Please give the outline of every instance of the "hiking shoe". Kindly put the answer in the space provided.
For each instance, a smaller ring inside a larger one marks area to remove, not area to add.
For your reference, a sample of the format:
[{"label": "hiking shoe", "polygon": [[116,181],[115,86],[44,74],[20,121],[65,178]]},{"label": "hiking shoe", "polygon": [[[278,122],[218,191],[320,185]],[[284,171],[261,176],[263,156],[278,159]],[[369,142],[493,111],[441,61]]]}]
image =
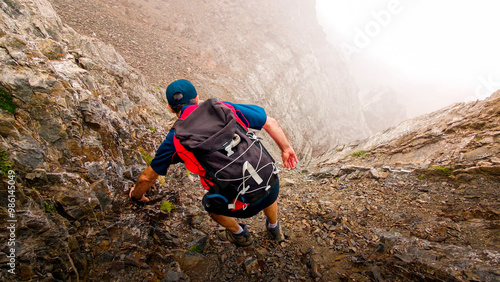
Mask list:
[{"label": "hiking shoe", "polygon": [[266,221],[266,228],[268,231],[273,237],[277,242],[281,242],[285,240],[285,239],[281,231],[281,229],[278,221],[278,225],[274,228],[269,228],[268,226],[269,224],[267,218]]},{"label": "hiking shoe", "polygon": [[244,224],[240,223],[239,225],[242,227],[244,231],[241,234],[237,235],[227,229],[223,231],[218,233],[218,235],[219,239],[233,243],[238,246],[248,246],[252,244],[253,243],[253,239],[247,228],[248,227]]}]

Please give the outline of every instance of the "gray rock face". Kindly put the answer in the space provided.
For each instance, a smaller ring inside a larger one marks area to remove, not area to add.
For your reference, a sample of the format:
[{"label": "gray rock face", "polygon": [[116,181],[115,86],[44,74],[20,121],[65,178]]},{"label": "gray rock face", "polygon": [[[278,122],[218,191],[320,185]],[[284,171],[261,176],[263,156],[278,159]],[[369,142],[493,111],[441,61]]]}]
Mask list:
[{"label": "gray rock face", "polygon": [[[82,36],[63,24],[48,1],[17,0],[0,2],[0,89],[1,99],[0,146],[3,158],[2,163],[2,179],[9,168],[15,171],[16,227],[16,277],[23,280],[53,278],[62,280],[84,278],[91,264],[87,252],[89,247],[82,234],[98,234],[106,223],[91,227],[88,222],[100,222],[103,218],[98,212],[110,211],[123,205],[124,195],[141,170],[145,168],[148,155],[153,153],[166,134],[171,116],[157,91],[148,89],[142,76],[126,64],[123,58],[111,47],[95,39]],[[1,218],[3,222],[12,217],[3,208],[7,206],[6,182],[2,182]],[[7,246],[8,231],[2,230],[1,246]],[[1,279],[13,279],[6,272],[2,272]]]},{"label": "gray rock face", "polygon": [[[47,1],[10,1],[2,4],[2,34],[0,38],[1,62],[1,82],[2,92],[13,98],[13,103],[17,108],[14,115],[2,110],[2,127],[3,145],[13,156],[15,164],[30,170],[40,167],[45,169],[51,162],[57,162],[60,169],[65,169],[79,158],[80,163],[99,161],[107,161],[125,163],[129,153],[123,153],[125,148],[131,145],[132,138],[155,134],[160,137],[155,141],[141,142],[142,146],[153,145],[147,149],[152,152],[157,147],[151,142],[160,142],[170,117],[163,101],[156,98],[159,93],[147,90],[143,77],[127,65],[123,59],[110,47],[97,40],[81,36],[69,27],[63,25]],[[147,129],[154,126],[154,131]]]},{"label": "gray rock face", "polygon": [[150,82],[164,90],[171,81],[180,78],[187,78],[195,84],[202,99],[215,97],[241,103],[253,103],[263,106],[267,112],[281,123],[303,160],[319,155],[334,144],[367,137],[368,130],[357,95],[358,89],[338,50],[326,42],[326,36],[317,22],[314,0],[276,1],[259,0],[232,2],[209,1],[200,5],[198,1],[164,1],[160,0],[140,1],[119,0],[111,3],[94,0],[84,1],[53,0],[56,9],[67,23],[84,34],[93,35],[116,47],[131,65],[141,70]]}]

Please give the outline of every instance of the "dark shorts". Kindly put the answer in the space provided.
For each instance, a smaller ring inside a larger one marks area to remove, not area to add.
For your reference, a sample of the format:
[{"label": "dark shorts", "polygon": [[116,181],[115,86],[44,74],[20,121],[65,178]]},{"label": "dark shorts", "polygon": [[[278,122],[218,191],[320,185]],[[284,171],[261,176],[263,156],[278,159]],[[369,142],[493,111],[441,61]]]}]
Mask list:
[{"label": "dark shorts", "polygon": [[269,194],[260,200],[255,203],[249,205],[245,210],[241,209],[236,211],[231,211],[231,210],[213,206],[208,206],[206,203],[206,196],[209,194],[206,194],[202,201],[204,207],[207,212],[236,218],[247,218],[252,217],[258,214],[258,213],[272,204],[277,200],[279,193],[279,180],[277,180],[275,184],[269,190]]}]

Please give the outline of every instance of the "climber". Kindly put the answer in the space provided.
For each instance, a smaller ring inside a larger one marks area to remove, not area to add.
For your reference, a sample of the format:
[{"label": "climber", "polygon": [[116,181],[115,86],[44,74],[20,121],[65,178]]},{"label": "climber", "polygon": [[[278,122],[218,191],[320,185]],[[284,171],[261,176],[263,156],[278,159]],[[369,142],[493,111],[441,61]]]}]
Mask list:
[{"label": "climber", "polygon": [[[249,218],[263,210],[266,217],[266,228],[276,241],[284,241],[278,220],[278,204],[279,182],[276,175],[273,185],[266,187],[264,196],[253,204],[249,203],[244,203],[241,209],[235,210],[235,204],[229,207],[206,204],[210,202],[207,196],[214,196],[210,192],[206,194],[202,202],[206,210],[215,221],[226,229],[223,233],[219,231],[218,236],[222,240],[231,242],[239,246],[249,246],[253,240],[245,224],[237,222],[236,218]],[[264,109],[256,105],[238,104],[223,102],[228,107],[233,109],[234,115],[248,127],[257,130],[264,129],[273,139],[280,149],[284,166],[292,170],[298,162],[296,154],[280,125],[274,118],[267,116]],[[179,154],[179,148],[173,143],[176,137],[174,129],[171,129],[157,151],[155,157],[147,168],[142,173],[128,195],[133,200],[143,202],[150,201],[144,194],[155,182],[159,175],[166,175],[170,164],[181,162],[187,163],[182,158],[183,154]],[[199,99],[195,88],[189,81],[182,79],[173,82],[167,87],[166,94],[170,111],[182,119],[186,112],[194,112],[188,107],[198,107]],[[258,178],[254,170],[251,176]],[[213,187],[218,185],[210,183]],[[276,173],[277,169],[273,163]],[[242,173],[245,174],[245,167]],[[234,202],[238,199],[239,193]]]}]

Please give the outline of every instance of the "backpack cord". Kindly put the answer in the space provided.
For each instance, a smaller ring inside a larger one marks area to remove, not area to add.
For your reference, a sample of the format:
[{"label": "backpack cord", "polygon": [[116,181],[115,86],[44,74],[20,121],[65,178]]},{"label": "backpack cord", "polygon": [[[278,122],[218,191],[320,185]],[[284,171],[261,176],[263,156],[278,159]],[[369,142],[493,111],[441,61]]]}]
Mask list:
[{"label": "backpack cord", "polygon": [[[243,182],[237,187],[238,193],[234,199],[233,203],[228,204],[228,209],[234,209],[237,201],[239,197],[245,194],[251,187],[245,185],[246,180],[254,176],[255,173],[257,173],[269,165],[273,165],[273,172],[268,178],[265,186],[258,187],[252,191],[252,193],[263,189],[267,190],[271,188],[269,184],[273,174],[277,174],[279,171],[275,163],[271,162],[259,167],[261,163],[264,149],[263,148],[259,141],[260,138],[252,131],[249,131],[245,134],[253,141],[246,150],[228,164],[219,170],[214,174],[217,180],[227,182],[237,181],[241,180]],[[260,152],[259,159],[257,163],[257,171],[247,160],[242,168],[242,177],[235,179],[218,179],[217,175],[233,164],[240,158],[247,153],[250,148],[257,143],[259,144]],[[249,173],[251,174],[245,177],[245,173],[248,169],[248,163],[253,171]],[[248,205],[243,205],[243,211],[250,205],[246,204]],[[263,183],[261,178],[259,183],[258,184]]]},{"label": "backpack cord", "polygon": [[[265,189],[266,191],[270,189],[271,187],[269,184],[272,178],[273,173],[274,174],[278,174],[280,172],[275,164],[276,163],[269,163],[264,166],[265,167],[271,164],[273,167],[273,172],[269,177],[267,180],[266,185],[264,186],[259,187],[253,190],[252,193],[256,192],[260,190]],[[239,191],[237,195],[234,199],[233,203],[228,205],[228,209],[233,209],[240,195],[244,195],[248,190],[250,186],[245,187],[245,179],[247,179],[251,177],[252,176],[249,176],[244,179],[242,184],[238,187],[238,191],[243,184],[244,188],[240,191]],[[244,205],[242,208],[244,210],[250,205]]]},{"label": "backpack cord", "polygon": [[[221,181],[225,181],[230,182],[232,181],[243,180],[243,178],[233,179],[219,179],[217,176],[217,174],[224,170],[235,162],[245,154],[246,154],[249,149],[258,142],[258,139],[254,137],[252,137],[248,136],[253,140],[254,140],[243,153],[228,164],[224,167],[217,171],[214,175],[215,177]],[[257,164],[257,168],[260,164],[260,162],[262,158],[263,152],[262,146],[260,146],[261,151],[260,153],[259,160]],[[253,132],[249,131],[250,132],[254,135],[252,136],[256,136]]]},{"label": "backpack cord", "polygon": [[[241,178],[229,179],[218,179],[217,174],[227,168],[247,152],[250,147],[254,145],[258,141],[254,141],[240,156],[218,171],[214,174],[218,181],[225,182],[240,181],[240,180],[244,182],[244,181],[249,178],[253,176],[251,175],[245,177],[244,172],[242,177]],[[260,149],[260,154],[259,159],[257,163],[257,168],[256,172],[260,172],[263,169],[269,165],[273,165],[274,169],[273,170],[273,174],[277,174],[279,171],[276,166],[274,162],[270,162],[267,164],[259,168],[262,158],[263,153],[263,149],[262,144],[259,143]],[[237,190],[239,191],[242,184],[240,184]],[[266,187],[265,185],[264,188]]]}]

